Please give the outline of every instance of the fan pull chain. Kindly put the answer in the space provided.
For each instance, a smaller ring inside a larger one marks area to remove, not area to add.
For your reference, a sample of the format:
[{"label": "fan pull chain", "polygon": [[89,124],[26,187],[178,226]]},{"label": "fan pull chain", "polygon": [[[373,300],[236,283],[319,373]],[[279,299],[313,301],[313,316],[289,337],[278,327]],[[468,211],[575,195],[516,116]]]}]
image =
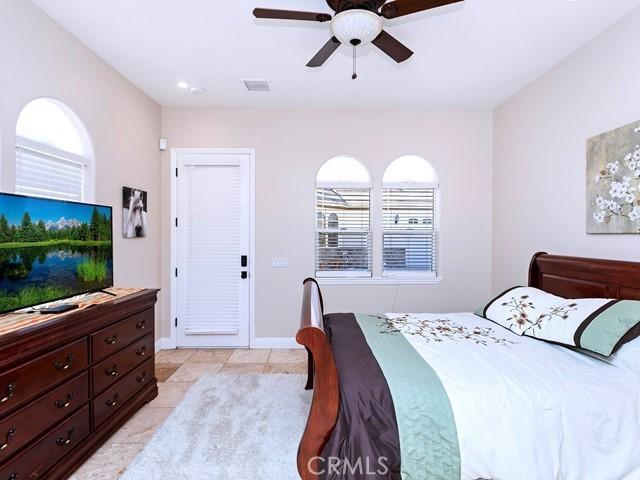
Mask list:
[{"label": "fan pull chain", "polygon": [[353,72],[352,79],[355,80],[358,78],[357,71],[357,45],[353,45]]}]

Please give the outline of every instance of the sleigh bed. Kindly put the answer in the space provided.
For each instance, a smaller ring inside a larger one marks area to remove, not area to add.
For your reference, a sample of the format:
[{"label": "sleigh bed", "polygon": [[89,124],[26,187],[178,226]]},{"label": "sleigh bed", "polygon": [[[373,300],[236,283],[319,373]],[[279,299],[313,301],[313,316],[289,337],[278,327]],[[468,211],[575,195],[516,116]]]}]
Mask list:
[{"label": "sleigh bed", "polygon": [[[309,418],[298,450],[298,470],[302,480],[370,479],[443,480],[494,478],[630,479],[640,478],[640,458],[637,453],[640,435],[640,361],[636,373],[595,356],[531,338],[521,337],[475,314],[325,314],[321,290],[313,278],[304,281],[301,327],[295,339],[309,352],[309,377],[307,388],[314,390]],[[529,285],[561,297],[578,299],[591,298],[640,300],[640,263],[559,256],[537,253],[529,266]],[[411,335],[402,334],[406,325],[411,325]]]}]

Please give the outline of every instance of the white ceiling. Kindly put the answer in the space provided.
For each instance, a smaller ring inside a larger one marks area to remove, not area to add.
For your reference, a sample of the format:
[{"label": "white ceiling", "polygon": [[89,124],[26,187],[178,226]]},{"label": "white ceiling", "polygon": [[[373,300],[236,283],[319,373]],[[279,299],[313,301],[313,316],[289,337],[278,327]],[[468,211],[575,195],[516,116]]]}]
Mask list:
[{"label": "white ceiling", "polygon": [[[362,48],[359,61],[359,80],[351,81],[351,50],[344,46],[320,69],[308,69],[305,64],[331,36],[329,24],[283,21],[256,21],[251,12],[255,6],[330,12],[325,0],[34,0],[32,1],[159,103],[163,105],[340,107],[492,107],[502,102],[640,5],[639,0],[474,0],[386,22],[386,29],[416,52],[405,64],[398,65],[372,46]],[[270,79],[273,91],[268,93],[246,93],[241,79]],[[206,88],[203,96],[193,96],[175,87],[179,79]]]}]

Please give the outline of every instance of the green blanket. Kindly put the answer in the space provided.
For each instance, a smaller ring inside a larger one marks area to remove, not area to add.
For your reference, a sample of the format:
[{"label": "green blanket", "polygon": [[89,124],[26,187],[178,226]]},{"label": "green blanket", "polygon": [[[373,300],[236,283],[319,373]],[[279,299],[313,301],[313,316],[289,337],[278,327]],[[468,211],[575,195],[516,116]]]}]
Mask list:
[{"label": "green blanket", "polygon": [[400,440],[402,475],[403,480],[461,480],[461,466],[459,444],[454,416],[448,396],[436,372],[416,351],[402,333],[383,333],[381,317],[363,314],[356,314],[356,318],[365,338],[384,374],[393,399]]}]

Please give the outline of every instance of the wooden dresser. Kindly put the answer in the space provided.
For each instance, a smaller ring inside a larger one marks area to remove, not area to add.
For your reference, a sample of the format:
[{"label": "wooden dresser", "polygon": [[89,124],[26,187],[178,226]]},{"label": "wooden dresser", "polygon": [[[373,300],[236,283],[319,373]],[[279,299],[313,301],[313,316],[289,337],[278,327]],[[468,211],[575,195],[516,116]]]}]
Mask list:
[{"label": "wooden dresser", "polygon": [[157,384],[154,367],[154,310],[158,290],[142,290],[112,298],[104,297],[94,303],[88,301],[81,310],[42,319],[33,316],[24,320],[14,314],[10,316],[11,327],[3,333],[3,317],[0,317],[0,480],[65,479],[78,467],[116,430],[142,406],[157,396]]}]

